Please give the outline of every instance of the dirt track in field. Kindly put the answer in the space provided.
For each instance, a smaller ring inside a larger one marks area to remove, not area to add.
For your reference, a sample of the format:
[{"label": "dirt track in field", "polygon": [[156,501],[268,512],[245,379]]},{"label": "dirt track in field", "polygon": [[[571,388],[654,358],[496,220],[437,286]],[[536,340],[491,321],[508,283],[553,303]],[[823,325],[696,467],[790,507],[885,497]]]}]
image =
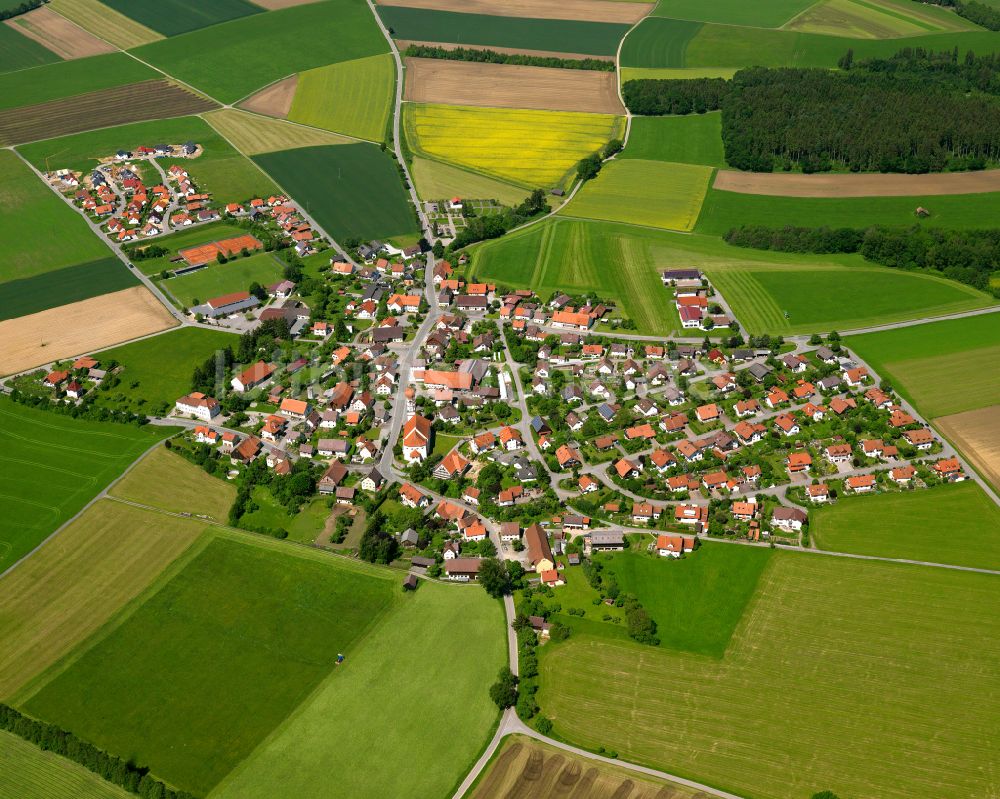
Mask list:
[{"label": "dirt track in field", "polygon": [[922,196],[981,193],[1000,191],[1000,169],[974,172],[919,174],[920,175],[843,173],[832,174],[750,173],[719,169],[713,185],[715,189],[739,193],[778,196],[828,198],[894,196]]},{"label": "dirt track in field", "polygon": [[[611,55],[606,56],[531,49],[491,46],[474,46],[470,49],[483,49],[505,54],[517,54],[575,60],[592,59],[613,62],[616,58]],[[452,50],[468,46],[462,44],[412,40],[397,40],[397,46],[401,53],[411,45],[437,47],[448,50]]]},{"label": "dirt track in field", "polygon": [[934,423],[975,466],[989,483],[1000,490],[1000,404],[990,407],[964,412],[935,419]]},{"label": "dirt track in field", "polygon": [[112,45],[89,33],[51,9],[43,6],[6,21],[8,25],[23,35],[37,42],[65,60],[72,60],[116,51]]},{"label": "dirt track in field", "polygon": [[454,61],[431,59],[406,58],[406,86],[404,99],[415,102],[507,108],[621,114],[626,113],[617,95],[616,73]]},{"label": "dirt track in field", "polygon": [[251,0],[254,4],[270,10],[280,10],[285,8],[317,2],[317,0]]},{"label": "dirt track in field", "polygon": [[0,322],[0,376],[23,371],[43,364],[113,346],[119,343],[170,328],[177,322],[145,287],[137,286],[116,292]]},{"label": "dirt track in field", "polygon": [[240,104],[242,108],[262,114],[279,118],[286,118],[290,110],[297,86],[298,75],[292,75],[261,90]]},{"label": "dirt track in field", "polygon": [[488,15],[520,17],[542,19],[560,19],[633,24],[643,18],[652,11],[655,3],[627,2],[618,2],[614,0],[377,0],[378,4],[405,7]]}]

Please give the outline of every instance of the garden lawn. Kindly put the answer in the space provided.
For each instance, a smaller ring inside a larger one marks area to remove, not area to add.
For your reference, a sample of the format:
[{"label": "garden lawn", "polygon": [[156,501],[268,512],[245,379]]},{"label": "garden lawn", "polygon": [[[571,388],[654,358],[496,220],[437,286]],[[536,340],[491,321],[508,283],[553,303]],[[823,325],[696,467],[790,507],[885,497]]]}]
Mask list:
[{"label": "garden lawn", "polygon": [[813,0],[771,0],[759,3],[747,3],[742,0],[714,0],[710,4],[699,0],[660,0],[656,8],[653,12],[653,16],[696,21],[769,28],[778,28],[813,4]]},{"label": "garden lawn", "polygon": [[139,23],[166,36],[173,36],[249,15],[263,13],[264,9],[246,0],[213,0],[209,4],[198,0],[101,0],[107,5]]},{"label": "garden lawn", "polygon": [[982,766],[1000,758],[1000,743],[992,732],[997,723],[1000,664],[995,648],[1000,632],[1000,582],[992,575],[779,551],[773,554],[723,660],[624,642],[580,636],[540,649],[541,688],[537,700],[559,738],[592,749],[607,747],[626,760],[658,768],[745,796],[767,799],[808,796],[825,789],[839,796],[877,796],[883,799],[910,799],[915,796],[988,796],[993,776]]},{"label": "garden lawn", "polygon": [[629,551],[614,554],[606,560],[606,570],[614,574],[622,592],[634,594],[657,624],[657,634],[663,647],[721,658],[757,586],[760,576],[770,559],[772,550],[707,543],[680,560]]},{"label": "garden lawn", "polygon": [[288,118],[293,121],[376,142],[384,141],[387,137],[387,124],[393,100],[396,74],[392,54],[385,53],[305,71],[299,75],[296,91]]},{"label": "garden lawn", "polygon": [[111,488],[110,494],[115,497],[177,513],[209,516],[218,521],[225,521],[230,507],[236,496],[236,488],[229,482],[212,476],[180,455],[163,447],[157,447]]},{"label": "garden lawn", "polygon": [[56,723],[105,749],[149,765],[154,773],[180,788],[204,796],[332,672],[337,654],[349,651],[392,604],[398,590],[395,577],[285,545],[219,535],[187,563],[182,570],[149,595],[57,673],[24,704],[26,712]]},{"label": "garden lawn", "polygon": [[967,482],[921,490],[862,497],[843,497],[831,506],[814,509],[811,514],[811,533],[819,549],[993,569],[1000,569],[1000,510],[975,482]]},{"label": "garden lawn", "polygon": [[411,236],[415,242],[419,235],[414,209],[410,205],[394,160],[374,144],[360,143],[344,145],[298,148],[294,150],[257,155],[253,159],[303,208],[333,237],[339,239],[355,237],[364,240]]},{"label": "garden lawn", "polygon": [[271,530],[288,530],[296,517],[292,516],[278,501],[266,486],[254,486],[252,493],[252,498],[257,508],[241,517],[240,523],[248,528],[257,528]]},{"label": "garden lawn", "polygon": [[162,282],[161,286],[175,296],[184,306],[189,307],[232,292],[247,291],[252,283],[256,282],[265,287],[280,281],[282,276],[283,264],[275,255],[267,252],[261,252],[245,257],[237,257],[224,264],[213,263],[206,267]]},{"label": "garden lawn", "polygon": [[882,378],[889,380],[897,391],[912,402],[925,416],[934,417],[957,413],[996,404],[1000,395],[1000,371],[994,367],[1000,357],[1000,314],[985,314],[968,318],[942,321],[893,330],[850,337],[844,343],[869,363]]},{"label": "garden lawn", "polygon": [[350,60],[387,52],[389,47],[364,0],[329,0],[246,17],[142,46],[133,51],[138,57],[201,90],[223,103],[234,103],[258,89],[290,74],[337,62]]},{"label": "garden lawn", "polygon": [[580,159],[597,151],[609,140],[621,136],[623,127],[621,117],[587,113],[502,109],[407,103],[404,107],[403,123],[408,145],[415,154],[444,161],[520,185],[529,190],[564,185]]},{"label": "garden lawn", "polygon": [[607,221],[628,223],[679,231],[690,231],[694,226],[712,175],[712,168],[703,166],[632,159],[615,160],[604,165],[597,177],[587,182],[561,212],[569,216]]},{"label": "garden lawn", "polygon": [[11,733],[0,732],[0,799],[128,799],[132,795],[72,761],[43,750]]},{"label": "garden lawn", "polygon": [[123,53],[111,53],[82,59],[63,61],[6,74],[0,76],[0,110],[41,103],[104,89],[162,77],[154,70]]},{"label": "garden lawn", "polygon": [[[0,283],[0,320],[15,318],[140,285],[139,281],[117,257],[109,256],[91,262],[56,269],[24,278]],[[87,235],[99,242],[88,230]],[[38,246],[44,246],[43,241],[37,241]]]},{"label": "garden lawn", "polygon": [[[84,220],[62,200],[11,151],[0,151],[0,246],[3,256],[0,266],[0,284],[107,257],[109,251],[89,228]],[[0,305],[3,315],[9,312],[13,298],[6,298]],[[51,230],[59,230],[59,237],[48,235]]]},{"label": "garden lawn", "polygon": [[[484,748],[497,722],[497,707],[489,700],[488,687],[507,660],[504,618],[500,604],[477,587],[445,585],[422,581],[415,594],[404,595],[357,649],[347,649],[345,663],[331,674],[311,697],[213,793],[213,799],[269,799],[276,795],[305,796],[335,775],[338,796],[449,796]],[[378,769],[356,768],[378,751]]]},{"label": "garden lawn", "polygon": [[0,73],[26,69],[60,61],[60,57],[45,47],[22,33],[16,28],[3,23],[0,27]]},{"label": "garden lawn", "polygon": [[509,16],[496,16],[383,5],[378,5],[377,10],[386,27],[390,29],[394,38],[403,40],[459,43],[465,46],[486,46],[610,56],[616,53],[619,42],[631,25],[576,20],[538,19]]},{"label": "garden lawn", "polygon": [[0,438],[7,467],[0,474],[0,500],[4,508],[4,523],[0,529],[0,573],[36,546],[42,540],[75,514],[149,447],[172,432],[172,428],[134,426],[75,419],[51,412],[33,409],[0,397]]},{"label": "garden lawn", "polygon": [[287,526],[290,540],[297,541],[303,543],[312,544],[324,529],[327,520],[333,512],[328,505],[326,498],[317,498],[302,508]]},{"label": "garden lawn", "polygon": [[9,702],[30,681],[95,632],[154,581],[176,559],[192,545],[206,527],[205,522],[162,515],[103,498],[0,580],[0,701]]},{"label": "garden lawn", "polygon": [[439,454],[443,456],[448,454],[455,446],[464,439],[460,436],[454,436],[435,432],[434,437],[434,446],[432,454]]},{"label": "garden lawn", "polygon": [[[238,337],[230,333],[194,327],[181,327],[159,335],[96,353],[94,357],[105,363],[114,360],[121,366],[120,383],[108,392],[96,391],[93,397],[98,404],[120,407],[126,405],[136,412],[164,415],[172,410],[175,400],[191,391],[193,370],[226,346],[238,346]],[[216,393],[220,396],[229,385],[220,385]]]},{"label": "garden lawn", "polygon": [[725,162],[721,137],[721,111],[698,115],[650,117],[633,117],[627,146],[617,158],[622,159],[635,159],[698,164],[716,167],[725,167]]}]

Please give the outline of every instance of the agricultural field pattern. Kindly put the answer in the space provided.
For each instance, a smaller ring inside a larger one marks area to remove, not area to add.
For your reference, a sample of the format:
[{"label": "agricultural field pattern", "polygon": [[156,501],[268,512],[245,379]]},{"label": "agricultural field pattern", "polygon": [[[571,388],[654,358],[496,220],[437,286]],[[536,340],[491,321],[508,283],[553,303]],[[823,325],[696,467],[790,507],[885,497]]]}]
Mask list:
[{"label": "agricultural field pattern", "polygon": [[998,0],[0,0],[0,799],[996,799],[1000,787],[1000,36]]}]

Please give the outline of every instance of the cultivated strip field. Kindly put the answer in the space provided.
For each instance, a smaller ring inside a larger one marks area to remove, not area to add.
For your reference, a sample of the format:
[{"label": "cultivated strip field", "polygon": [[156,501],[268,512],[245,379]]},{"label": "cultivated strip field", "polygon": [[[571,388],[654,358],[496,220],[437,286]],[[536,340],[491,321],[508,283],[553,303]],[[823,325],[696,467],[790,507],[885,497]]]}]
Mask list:
[{"label": "cultivated strip field", "polygon": [[945,30],[976,30],[975,26],[954,13],[935,15],[917,10],[921,7],[916,3],[869,2],[865,0],[824,0],[790,21],[784,28],[805,32],[857,38],[886,39],[915,36]]},{"label": "cultivated strip field", "polygon": [[[157,514],[110,500],[101,500],[0,581],[0,698],[7,702],[25,685],[99,629],[146,588],[202,534],[205,523]],[[148,446],[148,437],[141,446]]]},{"label": "cultivated strip field", "polygon": [[1000,170],[923,174],[871,174],[849,173],[825,174],[771,173],[754,173],[719,170],[713,185],[714,189],[739,193],[797,197],[862,197],[885,196],[916,197],[923,195],[948,195],[995,192],[1000,191]]},{"label": "cultivated strip field", "polygon": [[0,321],[28,315],[138,285],[138,279],[117,257],[109,256],[90,262],[54,270],[26,278],[0,283]]},{"label": "cultivated strip field", "polygon": [[405,100],[420,103],[436,103],[460,105],[616,114],[626,113],[617,93],[617,78],[613,73],[581,70],[569,70],[504,64],[478,63],[416,58],[407,58]]},{"label": "cultivated strip field", "polygon": [[0,111],[0,144],[8,145],[56,137],[92,129],[145,120],[183,116],[214,109],[216,104],[166,80],[151,80],[80,95],[67,99]]},{"label": "cultivated strip field", "polygon": [[167,329],[175,325],[176,321],[150,292],[142,286],[130,288],[21,317],[0,322],[0,338],[4,343],[0,356],[0,375],[15,373],[49,362],[112,346],[118,343]]},{"label": "cultivated strip field", "polygon": [[997,719],[1000,664],[985,643],[1000,636],[1000,582],[992,575],[781,552],[775,554],[722,661],[625,642],[575,636],[565,643],[541,648],[539,704],[561,737],[592,749],[602,746],[616,750],[623,759],[658,767],[744,795],[768,799],[809,796],[822,787],[838,795],[909,799],[915,796],[963,797],[989,795],[994,777],[981,764],[996,762],[1000,744],[991,732]]},{"label": "cultivated strip field", "polygon": [[426,158],[414,157],[410,166],[411,173],[415,187],[421,199],[432,200],[456,196],[483,199],[494,199],[505,205],[515,205],[525,198],[526,192],[524,188],[504,182],[464,169]]},{"label": "cultivated strip field", "polygon": [[993,485],[995,489],[1000,490],[1000,404],[935,419],[934,424],[972,463],[985,479]]},{"label": "cultivated strip field", "polygon": [[305,147],[349,143],[353,140],[323,131],[316,130],[274,119],[270,119],[232,109],[222,109],[204,115],[204,119],[241,152],[251,156],[261,153]]},{"label": "cultivated strip field", "polygon": [[279,118],[285,118],[290,110],[292,105],[299,79],[299,75],[292,75],[266,87],[252,96],[240,103],[240,107],[249,111]]},{"label": "cultivated strip field", "polygon": [[50,0],[51,8],[83,29],[106,40],[116,47],[128,49],[162,39],[162,35],[144,26],[96,0]]},{"label": "cultivated strip field", "polygon": [[7,21],[7,23],[23,34],[46,47],[61,58],[68,60],[113,52],[115,48],[107,42],[94,36],[48,7],[43,6]]},{"label": "cultivated strip field", "polygon": [[69,760],[42,750],[36,745],[7,732],[0,732],[0,799],[128,799],[130,794]]},{"label": "cultivated strip field", "polygon": [[635,24],[654,8],[655,3],[629,2],[619,2],[615,0],[506,0],[500,4],[492,0],[393,0],[386,2],[379,0],[380,5],[467,13],[472,14],[523,17],[538,19],[560,19]]},{"label": "cultivated strip field", "polygon": [[570,796],[576,799],[701,799],[705,794],[675,783],[666,783],[626,769],[583,758],[522,735],[513,735],[505,738],[493,759],[470,795],[471,799],[506,799],[517,796],[547,797]]},{"label": "cultivated strip field", "polygon": [[213,0],[209,4],[198,0],[157,0],[157,2],[144,2],[140,0],[102,0],[103,3],[138,22],[166,36],[173,36],[249,15],[262,13],[264,9],[246,0]]},{"label": "cultivated strip field", "polygon": [[676,19],[759,27],[778,27],[811,6],[813,0],[766,0],[766,2],[748,3],[737,0],[714,0],[708,3],[697,0],[660,0],[654,12],[654,16]]}]

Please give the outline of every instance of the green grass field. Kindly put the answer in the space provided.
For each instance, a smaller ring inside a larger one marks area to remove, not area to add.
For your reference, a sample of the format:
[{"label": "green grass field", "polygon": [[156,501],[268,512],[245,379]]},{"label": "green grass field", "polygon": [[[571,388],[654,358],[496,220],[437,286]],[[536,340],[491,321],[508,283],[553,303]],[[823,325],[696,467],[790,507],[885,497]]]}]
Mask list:
[{"label": "green grass field", "polygon": [[270,490],[264,486],[257,486],[253,489],[252,497],[257,509],[245,514],[240,521],[249,527],[288,531],[298,517],[289,514],[284,505],[279,503]]},{"label": "green grass field", "polygon": [[241,761],[331,673],[337,653],[348,653],[391,605],[398,589],[393,577],[289,546],[219,535],[193,556],[180,571],[154,590],[52,674],[51,679],[23,704],[27,712],[73,730],[107,750],[132,756],[180,788],[203,795]]},{"label": "green grass field", "polygon": [[[19,317],[138,285],[139,281],[118,258],[110,256],[82,264],[56,269],[21,279],[0,283],[0,320]],[[31,240],[36,246],[45,247],[52,242],[48,237]],[[87,234],[100,244],[96,237],[87,230]],[[91,248],[88,241],[84,249]]]},{"label": "green grass field", "polygon": [[281,280],[283,264],[271,253],[264,252],[231,260],[225,264],[212,264],[203,269],[163,281],[161,285],[187,307],[201,303],[211,298],[238,291],[247,291],[252,282],[257,282],[266,287]]},{"label": "green grass field", "polygon": [[627,146],[617,158],[653,160],[720,167],[725,167],[725,162],[721,136],[721,111],[698,115],[651,117],[633,117]]},{"label": "green grass field", "polygon": [[614,574],[622,591],[634,594],[657,624],[662,647],[707,655],[718,658],[722,657],[767,564],[772,550],[707,543],[681,560],[630,551],[613,554],[607,559],[605,569]]},{"label": "green grass field", "polygon": [[954,13],[949,13],[943,8],[901,0],[827,0],[813,6],[786,25],[786,29],[839,36],[862,38],[892,38],[907,37],[948,30],[977,30],[976,26]]},{"label": "green grass field", "polygon": [[880,376],[892,382],[895,389],[929,417],[943,416],[996,404],[1000,393],[1000,373],[992,366],[1000,355],[1000,314],[986,314],[969,318],[943,321],[882,332],[849,337],[844,343],[868,362]]},{"label": "green grass field", "polygon": [[393,160],[373,144],[362,144],[310,147],[255,156],[253,160],[267,172],[335,238],[356,237],[363,239],[400,237],[418,237],[417,222]]},{"label": "green grass field", "polygon": [[166,36],[173,36],[253,14],[263,13],[264,9],[246,0],[214,0],[208,4],[194,0],[101,0],[107,5],[141,24]]},{"label": "green grass field", "polygon": [[[4,255],[0,264],[0,283],[32,277],[47,272],[108,256],[108,250],[90,230],[83,219],[68,206],[11,151],[0,151],[0,246]],[[2,313],[7,313],[12,299],[0,303]],[[59,237],[46,236],[44,232],[59,229]]]},{"label": "green grass field", "polygon": [[456,196],[473,199],[493,199],[505,205],[513,206],[521,202],[527,196],[524,188],[441,162],[427,158],[415,157],[410,165],[411,176],[419,196],[422,200],[437,200]]},{"label": "green grass field", "polygon": [[4,25],[0,28],[0,73],[32,68],[60,61],[60,57],[42,45],[22,34],[14,26]]},{"label": "green grass field", "polygon": [[587,182],[562,212],[569,216],[615,222],[623,222],[680,231],[688,231],[694,228],[713,172],[712,168],[696,165],[632,159],[617,159],[604,166],[597,177]]},{"label": "green grass field", "polygon": [[388,121],[394,97],[395,77],[395,64],[391,54],[386,53],[309,70],[300,74],[288,119],[305,124],[376,142],[385,141]]},{"label": "green grass field", "polygon": [[[485,746],[498,716],[486,689],[506,660],[503,614],[499,604],[478,588],[422,583],[414,595],[404,596],[356,650],[347,652],[347,659],[302,706],[213,793],[214,799],[269,799],[277,795],[305,796],[334,777],[338,796],[449,796]],[[356,768],[377,750],[379,765],[377,769]]]},{"label": "green grass field", "polygon": [[146,449],[171,432],[170,428],[144,428],[76,419],[26,407],[3,398],[0,402],[0,439],[4,446],[6,462],[12,466],[0,473],[0,498],[4,505],[4,524],[0,532],[0,572],[38,545],[43,539],[76,513]]},{"label": "green grass field", "polygon": [[1000,632],[1000,584],[993,575],[777,551],[772,558],[722,661],[635,644],[581,636],[541,649],[539,704],[560,738],[593,749],[602,746],[615,750],[622,759],[655,767],[756,799],[788,799],[831,789],[836,795],[910,799],[915,796],[989,796],[994,777],[983,764],[997,761],[996,719],[1000,672],[995,643]]},{"label": "green grass field", "polygon": [[811,533],[818,547],[828,550],[994,569],[1000,569],[1000,510],[975,482],[968,481],[929,490],[861,497],[842,498],[834,505],[817,509],[811,513]]},{"label": "green grass field", "polygon": [[171,411],[176,399],[190,392],[193,370],[221,349],[238,345],[238,337],[230,333],[193,327],[182,327],[146,339],[99,352],[94,356],[103,362],[116,361],[122,368],[119,384],[107,392],[96,391],[95,401],[99,404],[130,407],[135,411],[158,415]]},{"label": "green grass field", "polygon": [[0,799],[126,799],[131,795],[71,761],[48,752],[10,733],[0,731]]},{"label": "green grass field", "polygon": [[625,67],[660,68],[679,68],[687,66],[686,52],[690,43],[703,27],[703,23],[690,21],[648,17],[629,33],[625,39],[620,51],[620,65]]},{"label": "green grass field", "polygon": [[140,58],[207,93],[223,103],[234,103],[258,89],[290,74],[330,64],[387,52],[388,46],[364,0],[331,0],[325,2],[302,5],[263,14],[256,14],[140,47],[132,51]]},{"label": "green grass field", "polygon": [[47,162],[52,168],[92,169],[100,158],[112,155],[119,149],[164,141],[175,144],[193,140],[204,147],[204,153],[195,159],[159,159],[158,163],[165,169],[177,162],[184,167],[200,190],[213,194],[213,200],[220,202],[242,202],[261,195],[266,196],[278,190],[273,182],[230,144],[206,122],[198,117],[190,116],[137,123],[72,135],[26,145],[18,148],[19,152],[38,169],[45,170]]},{"label": "green grass field", "polygon": [[672,68],[668,67],[658,68],[622,67],[619,71],[621,85],[630,80],[653,79],[661,79],[732,78],[737,70],[733,68],[714,68],[710,67],[696,68]]},{"label": "green grass field", "polygon": [[99,90],[160,77],[155,71],[122,53],[112,53],[76,60],[59,62],[11,73],[0,75],[0,110],[32,105]]},{"label": "green grass field", "polygon": [[385,25],[392,30],[394,38],[405,40],[459,43],[465,46],[486,46],[541,50],[594,55],[614,55],[621,39],[630,28],[627,24],[551,19],[534,19],[510,16],[496,16],[380,5],[377,10]]},{"label": "green grass field", "polygon": [[698,0],[660,0],[652,16],[695,21],[770,28],[778,28],[810,6],[814,0],[767,0],[767,2],[747,3],[740,0],[715,0],[711,3],[705,3]]},{"label": "green grass field", "polygon": [[154,244],[169,249],[170,253],[161,257],[135,261],[135,267],[147,276],[155,276],[166,270],[172,270],[177,265],[170,263],[179,250],[245,234],[247,231],[230,222],[221,221],[195,226],[186,230],[181,230],[162,237],[158,237],[154,242],[149,242],[150,247]]},{"label": "green grass field", "polygon": [[[989,193],[916,197],[866,197],[820,198],[784,197],[748,194],[709,189],[696,229],[701,233],[722,236],[730,229],[742,225],[776,225],[844,227],[866,228],[874,224],[901,227],[909,227],[919,222],[926,227],[953,229],[974,229],[983,227],[983,219],[1000,213],[1000,193]],[[919,206],[931,212],[930,218],[920,219],[914,214]]]}]

